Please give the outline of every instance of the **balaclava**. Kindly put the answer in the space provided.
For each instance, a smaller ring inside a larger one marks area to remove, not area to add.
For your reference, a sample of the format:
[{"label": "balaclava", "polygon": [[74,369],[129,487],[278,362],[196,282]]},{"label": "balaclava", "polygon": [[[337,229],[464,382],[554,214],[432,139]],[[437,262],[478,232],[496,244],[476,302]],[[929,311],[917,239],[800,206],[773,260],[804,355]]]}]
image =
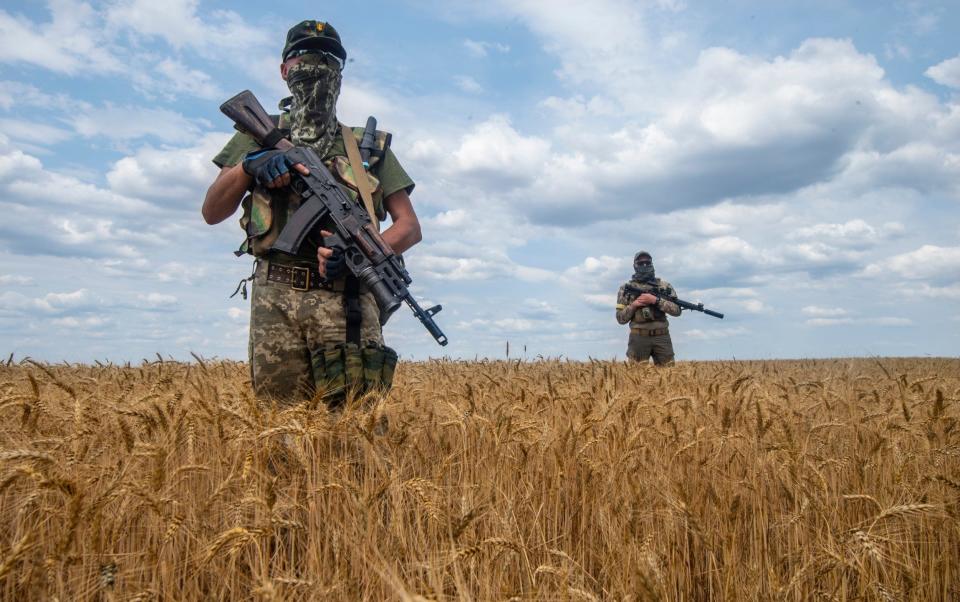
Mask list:
[{"label": "balaclava", "polygon": [[292,95],[290,114],[291,141],[298,146],[306,146],[315,150],[321,158],[325,156],[336,137],[338,126],[336,114],[336,103],[340,92],[342,77],[340,70],[334,66],[321,54],[307,54],[297,63],[289,68],[287,75],[287,83]]},{"label": "balaclava", "polygon": [[634,267],[635,271],[632,279],[639,282],[649,282],[651,283],[655,281],[655,270],[653,265],[640,265],[640,262],[644,259],[650,260],[649,255],[638,253],[634,259]]}]

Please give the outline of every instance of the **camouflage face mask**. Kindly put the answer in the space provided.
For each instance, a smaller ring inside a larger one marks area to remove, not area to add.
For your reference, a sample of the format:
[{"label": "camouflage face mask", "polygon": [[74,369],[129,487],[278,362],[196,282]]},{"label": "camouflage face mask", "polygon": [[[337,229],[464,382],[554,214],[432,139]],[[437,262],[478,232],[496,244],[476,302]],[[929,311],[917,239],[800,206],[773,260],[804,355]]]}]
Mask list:
[{"label": "camouflage face mask", "polygon": [[338,128],[336,113],[336,104],[340,90],[342,77],[340,70],[321,54],[306,55],[288,70],[287,83],[293,97],[290,113],[291,139],[295,145],[311,147],[322,157],[326,154],[335,139]]},{"label": "camouflage face mask", "polygon": [[639,265],[635,264],[635,269],[634,280],[641,282],[651,282],[655,280],[655,271],[653,265]]}]

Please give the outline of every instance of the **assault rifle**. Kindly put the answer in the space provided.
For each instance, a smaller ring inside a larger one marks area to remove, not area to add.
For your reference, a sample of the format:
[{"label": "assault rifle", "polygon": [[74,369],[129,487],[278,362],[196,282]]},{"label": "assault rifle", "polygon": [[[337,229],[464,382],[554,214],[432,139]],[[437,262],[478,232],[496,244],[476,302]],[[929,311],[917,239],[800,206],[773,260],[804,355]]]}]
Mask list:
[{"label": "assault rifle", "polygon": [[349,197],[336,181],[313,149],[295,146],[282,135],[257,99],[248,89],[221,104],[220,110],[234,121],[236,129],[253,137],[261,147],[282,150],[293,163],[303,164],[311,172],[305,176],[292,169],[291,188],[304,199],[285,226],[271,249],[296,256],[302,242],[328,218],[333,224],[332,235],[323,237],[322,245],[342,254],[349,269],[372,293],[380,310],[382,324],[404,301],[441,347],[449,342],[432,317],[443,308],[438,305],[423,310],[407,288],[412,281],[400,258],[378,232],[364,208]]},{"label": "assault rifle", "polygon": [[630,293],[635,293],[637,297],[642,294],[647,293],[654,295],[659,299],[664,299],[674,303],[683,309],[698,311],[710,316],[723,319],[724,314],[704,308],[703,303],[694,304],[677,298],[654,289],[649,290],[636,287],[626,284],[624,290]]}]

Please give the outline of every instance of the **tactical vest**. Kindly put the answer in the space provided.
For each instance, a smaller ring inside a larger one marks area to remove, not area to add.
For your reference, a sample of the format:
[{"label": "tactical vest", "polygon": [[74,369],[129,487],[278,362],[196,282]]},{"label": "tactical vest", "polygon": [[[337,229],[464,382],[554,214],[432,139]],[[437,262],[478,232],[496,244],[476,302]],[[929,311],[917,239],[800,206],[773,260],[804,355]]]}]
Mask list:
[{"label": "tactical vest", "polygon": [[[301,204],[301,198],[288,187],[271,189],[258,185],[242,201],[243,213],[239,224],[247,236],[236,254],[241,255],[247,253],[260,257],[265,256],[289,219]],[[390,134],[378,130],[375,137],[376,149],[368,160],[369,170],[366,174],[372,191],[372,198],[377,220],[384,221],[386,214],[383,205],[383,192],[379,180],[369,172],[382,160],[390,141]],[[342,155],[329,155],[323,158],[324,163],[353,201],[362,205],[353,170],[348,158]],[[301,249],[302,260],[316,263],[315,249]],[[351,128],[358,142],[362,137],[364,128]],[[287,114],[283,113],[279,119],[279,128],[285,127]],[[320,224],[328,230],[331,224]]]},{"label": "tactical vest", "polygon": [[[631,320],[631,324],[641,324],[649,322],[662,321],[667,321],[667,315],[657,304],[636,309]],[[647,291],[655,291],[673,296],[674,292],[671,286],[657,277],[656,284],[632,280],[628,283],[630,286]]]}]

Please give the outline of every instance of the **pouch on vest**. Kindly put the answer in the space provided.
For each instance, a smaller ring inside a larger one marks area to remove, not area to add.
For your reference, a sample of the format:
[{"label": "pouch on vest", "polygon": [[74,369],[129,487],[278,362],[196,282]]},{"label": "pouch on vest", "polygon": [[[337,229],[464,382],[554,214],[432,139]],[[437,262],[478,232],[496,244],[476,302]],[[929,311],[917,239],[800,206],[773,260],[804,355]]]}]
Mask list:
[{"label": "pouch on vest", "polygon": [[[283,225],[298,205],[293,199],[300,200],[294,192],[285,204],[282,198],[278,206],[272,199],[271,191],[262,187],[258,187],[242,201],[243,213],[239,223],[247,236],[235,255],[249,253],[259,257],[266,254],[279,235]],[[344,188],[354,201],[359,202],[359,194],[349,161],[346,156],[337,156],[325,161],[325,165]],[[386,214],[383,204],[383,191],[379,181],[368,172],[374,207],[378,219],[382,221],[386,219]],[[377,130],[375,141],[376,148],[370,158],[369,163],[371,168],[384,157],[392,138],[391,134]],[[285,112],[275,121],[281,129],[290,125]],[[357,139],[363,136],[363,128],[352,128]],[[278,217],[274,215],[276,211],[289,213]]]},{"label": "pouch on vest", "polygon": [[247,195],[241,203],[243,211],[239,224],[246,234],[246,238],[236,254],[241,255],[245,253],[254,253],[254,247],[256,242],[270,231],[273,223],[272,200],[269,194],[258,186],[252,193]]},{"label": "pouch on vest", "polygon": [[[377,164],[385,155],[387,149],[391,146],[392,140],[392,134],[381,130],[376,130],[375,137],[374,147],[368,160],[368,164],[371,168]],[[365,131],[364,127],[351,128],[357,141],[360,142],[362,139]]]},{"label": "pouch on vest", "polygon": [[[340,156],[336,156],[329,163],[329,169],[346,188],[352,199],[359,202],[359,192],[353,170],[348,158]],[[366,174],[372,194],[371,195],[377,218],[381,221],[385,220],[386,216],[382,201],[383,192],[378,179],[368,172]]]},{"label": "pouch on vest", "polygon": [[[637,323],[656,321],[662,321],[667,319],[666,314],[658,305],[644,306],[634,313],[632,322]],[[672,290],[668,287],[654,286],[647,283],[632,281],[631,284],[637,288],[641,288],[653,292],[672,294]]]},{"label": "pouch on vest", "polygon": [[662,321],[666,319],[666,315],[664,311],[657,306],[653,305],[640,308],[640,310],[635,313],[635,318],[639,318],[637,322],[652,321]]}]

